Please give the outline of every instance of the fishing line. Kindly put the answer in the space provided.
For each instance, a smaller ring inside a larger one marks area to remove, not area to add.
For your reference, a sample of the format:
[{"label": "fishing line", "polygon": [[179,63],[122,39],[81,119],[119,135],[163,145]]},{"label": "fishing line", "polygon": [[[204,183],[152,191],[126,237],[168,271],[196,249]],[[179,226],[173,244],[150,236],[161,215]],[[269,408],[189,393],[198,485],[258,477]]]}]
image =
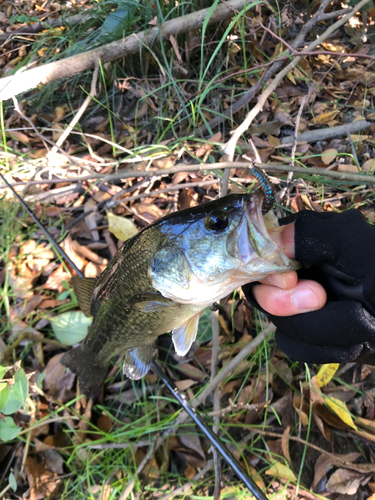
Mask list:
[{"label": "fishing line", "polygon": [[[151,366],[153,370],[168,388],[172,393],[175,398],[194,421],[227,462],[231,466],[238,476],[257,499],[258,500],[267,500],[267,498],[261,490],[241,466],[236,459],[212,431],[197,414],[195,410],[187,399],[182,395],[171,381],[166,375],[158,363],[153,359]],[[84,278],[83,274],[74,263],[49,232],[40,222],[32,211],[0,171],[0,177],[6,185],[12,192],[46,237],[55,249],[65,260],[69,264],[79,277]]]}]

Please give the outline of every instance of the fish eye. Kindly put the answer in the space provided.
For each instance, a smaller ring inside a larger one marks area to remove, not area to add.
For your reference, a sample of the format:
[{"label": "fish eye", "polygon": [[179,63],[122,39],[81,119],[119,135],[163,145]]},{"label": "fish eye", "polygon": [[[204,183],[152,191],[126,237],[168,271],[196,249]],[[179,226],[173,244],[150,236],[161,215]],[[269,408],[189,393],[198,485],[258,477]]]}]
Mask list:
[{"label": "fish eye", "polygon": [[223,214],[219,214],[221,215],[211,215],[206,217],[204,221],[204,225],[206,229],[219,232],[224,230],[228,227],[229,221],[228,217]]}]

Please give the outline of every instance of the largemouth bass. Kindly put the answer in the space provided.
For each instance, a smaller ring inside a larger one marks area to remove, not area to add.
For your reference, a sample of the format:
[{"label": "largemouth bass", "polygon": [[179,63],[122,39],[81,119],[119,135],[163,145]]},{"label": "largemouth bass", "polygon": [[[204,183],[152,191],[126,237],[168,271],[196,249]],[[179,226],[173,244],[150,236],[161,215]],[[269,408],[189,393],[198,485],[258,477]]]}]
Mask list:
[{"label": "largemouth bass", "polygon": [[144,229],[123,244],[103,273],[96,278],[72,278],[72,284],[82,311],[93,318],[87,337],[82,344],[64,355],[60,362],[78,375],[81,392],[90,396],[98,392],[106,377],[111,358],[125,351],[124,373],[132,379],[139,379],[148,372],[152,359],[155,339],[160,335],[171,331],[173,343],[178,355],[186,355],[196,337],[199,318],[204,309],[246,283],[259,280],[271,273],[279,273],[298,268],[297,263],[288,259],[277,247],[268,235],[262,215],[263,196],[259,191],[252,194],[232,194],[214,201],[167,215]]}]

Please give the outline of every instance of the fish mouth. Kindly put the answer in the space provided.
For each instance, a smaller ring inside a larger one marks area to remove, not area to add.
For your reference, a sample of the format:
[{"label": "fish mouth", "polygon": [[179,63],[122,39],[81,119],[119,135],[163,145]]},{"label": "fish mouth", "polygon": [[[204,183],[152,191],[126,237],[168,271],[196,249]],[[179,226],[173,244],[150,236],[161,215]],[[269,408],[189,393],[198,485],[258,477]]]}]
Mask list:
[{"label": "fish mouth", "polygon": [[270,248],[270,239],[264,224],[262,213],[263,197],[258,193],[252,193],[242,199],[242,214],[238,225],[233,229],[228,238],[226,245],[228,254],[235,258],[240,260],[244,265],[248,264],[253,260],[260,257],[264,257],[269,253],[274,250],[274,245],[272,241],[272,250]]}]

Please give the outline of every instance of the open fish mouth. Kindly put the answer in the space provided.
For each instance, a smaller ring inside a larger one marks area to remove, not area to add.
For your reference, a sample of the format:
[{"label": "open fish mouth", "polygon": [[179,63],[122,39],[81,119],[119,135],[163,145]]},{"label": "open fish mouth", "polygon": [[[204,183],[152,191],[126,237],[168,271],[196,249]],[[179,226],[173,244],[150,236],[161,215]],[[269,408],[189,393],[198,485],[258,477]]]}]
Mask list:
[{"label": "open fish mouth", "polygon": [[[242,201],[242,214],[239,223],[232,231],[227,240],[226,249],[229,255],[234,258],[239,260],[245,267],[256,259],[263,258],[265,259],[277,250],[275,243],[271,240],[264,222],[262,210],[262,197],[258,192],[244,197]],[[277,220],[275,216],[272,226],[277,227]],[[280,265],[286,265],[283,261]]]}]

